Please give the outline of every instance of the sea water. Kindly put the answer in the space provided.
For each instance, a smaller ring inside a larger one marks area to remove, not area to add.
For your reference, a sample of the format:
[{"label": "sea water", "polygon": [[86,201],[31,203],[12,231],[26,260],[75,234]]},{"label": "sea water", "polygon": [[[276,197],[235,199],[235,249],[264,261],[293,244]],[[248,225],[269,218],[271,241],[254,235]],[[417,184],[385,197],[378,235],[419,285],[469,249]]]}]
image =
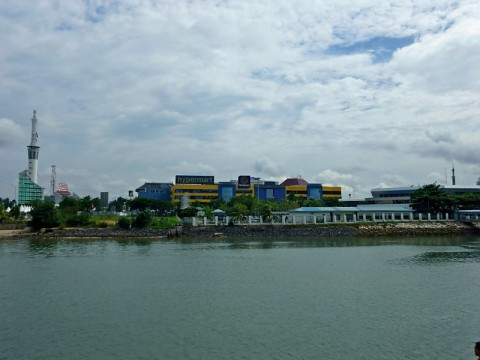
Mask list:
[{"label": "sea water", "polygon": [[473,359],[473,343],[480,340],[480,237],[446,238],[402,238],[248,239],[204,239],[169,241],[159,239],[101,240],[0,240],[0,359],[349,359]]}]

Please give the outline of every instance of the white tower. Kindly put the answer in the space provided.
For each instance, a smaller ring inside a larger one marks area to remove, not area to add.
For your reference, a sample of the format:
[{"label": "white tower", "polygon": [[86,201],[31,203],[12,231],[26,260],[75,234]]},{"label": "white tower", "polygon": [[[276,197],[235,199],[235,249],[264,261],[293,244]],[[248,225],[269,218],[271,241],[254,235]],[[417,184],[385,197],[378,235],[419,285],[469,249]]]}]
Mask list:
[{"label": "white tower", "polygon": [[51,167],[52,167],[51,179],[50,183],[52,191],[52,195],[56,194],[55,193],[56,179],[56,165],[52,165]]},{"label": "white tower", "polygon": [[37,130],[37,125],[36,110],[33,111],[33,116],[31,120],[32,121],[31,140],[30,145],[27,147],[28,151],[28,168],[27,173],[32,182],[37,183],[37,175],[39,150],[39,146],[37,146],[38,135]]}]

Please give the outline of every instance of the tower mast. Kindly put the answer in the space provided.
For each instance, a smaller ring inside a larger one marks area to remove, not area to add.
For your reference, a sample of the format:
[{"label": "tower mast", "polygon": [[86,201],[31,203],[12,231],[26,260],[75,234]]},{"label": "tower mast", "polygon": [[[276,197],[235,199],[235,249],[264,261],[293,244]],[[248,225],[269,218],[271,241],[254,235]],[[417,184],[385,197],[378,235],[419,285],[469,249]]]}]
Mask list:
[{"label": "tower mast", "polygon": [[32,181],[32,182],[37,183],[38,165],[39,149],[40,147],[36,145],[38,140],[37,125],[36,110],[33,111],[33,116],[31,120],[32,125],[31,134],[31,141],[29,146],[27,147],[28,151],[28,168],[27,172],[28,176]]},{"label": "tower mast", "polygon": [[55,191],[56,179],[56,165],[52,165],[51,181],[50,182],[51,187],[52,191],[52,195],[54,195]]},{"label": "tower mast", "polygon": [[452,166],[452,185],[455,185],[455,171],[453,163]]}]

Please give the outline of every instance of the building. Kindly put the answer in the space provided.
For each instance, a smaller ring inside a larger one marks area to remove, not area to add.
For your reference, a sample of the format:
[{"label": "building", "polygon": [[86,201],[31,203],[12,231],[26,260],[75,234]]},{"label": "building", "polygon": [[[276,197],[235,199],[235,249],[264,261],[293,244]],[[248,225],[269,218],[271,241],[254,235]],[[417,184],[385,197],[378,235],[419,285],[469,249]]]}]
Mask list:
[{"label": "building", "polygon": [[158,200],[171,201],[171,187],[174,185],[171,183],[163,183],[151,182],[147,182],[135,190],[139,197]]},{"label": "building", "polygon": [[414,211],[408,205],[402,204],[386,204],[384,205],[374,204],[372,205],[360,205],[353,207],[304,207],[292,210],[288,212],[289,216],[289,221],[295,224],[307,224],[345,222],[370,221],[396,221],[413,220]]},{"label": "building", "polygon": [[[377,204],[410,204],[411,200],[411,195],[416,191],[422,187],[418,186],[411,186],[409,187],[376,188],[371,190],[372,198],[366,200],[367,202]],[[453,185],[449,186],[441,186],[447,195],[460,195],[468,193],[480,194],[480,186],[462,186]]]},{"label": "building", "polygon": [[210,203],[219,199],[219,185],[214,182],[214,176],[205,176],[183,175],[176,175],[175,179],[175,183],[171,188],[171,201],[176,204],[180,202],[182,198],[188,198],[188,203]]},{"label": "building", "polygon": [[38,141],[37,124],[36,111],[34,110],[32,119],[31,120],[32,127],[31,128],[31,140],[30,144],[27,148],[28,160],[28,168],[19,174],[18,183],[18,205],[28,205],[35,200],[43,200],[43,191],[44,189],[37,184],[38,166],[39,150],[40,148],[37,143]]},{"label": "building", "polygon": [[103,209],[107,209],[109,204],[109,193],[107,192],[100,192],[100,208]]},{"label": "building", "polygon": [[274,181],[265,181],[258,178],[247,175],[240,175],[237,180],[233,180],[226,182],[215,182],[214,176],[182,175],[175,176],[175,184],[167,183],[159,183],[149,182],[136,189],[138,196],[153,199],[170,201],[176,204],[180,204],[185,207],[194,203],[207,204],[219,200],[227,202],[231,201],[234,197],[247,196],[255,197],[262,201],[269,200],[279,201],[287,199],[311,199],[320,200],[326,198],[341,199],[341,187],[325,186],[321,184],[309,183],[303,179],[299,178],[289,178],[280,184]]},{"label": "building", "polygon": [[17,201],[19,205],[27,205],[31,204],[31,202],[35,200],[39,200],[43,199],[43,190],[45,190],[30,179],[27,169],[19,174],[18,193]]}]

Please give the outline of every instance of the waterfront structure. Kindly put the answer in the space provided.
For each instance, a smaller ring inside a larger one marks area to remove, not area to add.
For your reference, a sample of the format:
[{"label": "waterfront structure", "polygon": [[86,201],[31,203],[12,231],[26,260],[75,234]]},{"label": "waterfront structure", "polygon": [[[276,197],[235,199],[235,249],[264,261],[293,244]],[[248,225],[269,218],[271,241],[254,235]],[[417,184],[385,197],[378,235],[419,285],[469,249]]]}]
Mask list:
[{"label": "waterfront structure", "polygon": [[28,160],[28,166],[27,170],[20,172],[18,180],[18,205],[28,205],[34,200],[39,200],[43,199],[43,188],[37,184],[39,151],[37,125],[36,111],[34,110],[32,119],[31,120],[31,139],[30,144],[27,148]]},{"label": "waterfront structure", "polygon": [[457,220],[464,221],[480,221],[480,211],[476,210],[462,211],[456,212],[453,216],[448,213],[417,213],[409,206],[405,204],[371,204],[346,207],[303,207],[284,212],[276,212],[267,220],[260,216],[247,216],[240,219],[233,219],[228,216],[219,217],[214,213],[212,218],[202,217],[194,217],[189,220],[191,224],[195,226],[220,225],[230,224],[233,220],[238,225],[308,225],[341,223],[349,223],[368,222],[372,223],[381,222],[397,222],[401,223],[408,222],[420,222],[424,221],[429,222],[445,222]]},{"label": "waterfront structure", "polygon": [[[372,198],[366,199],[367,203],[382,204],[410,204],[411,200],[411,195],[416,191],[422,187],[418,186],[411,186],[409,187],[376,188],[371,190]],[[468,193],[480,194],[480,186],[461,186],[453,185],[449,186],[445,185],[446,186],[442,186],[442,190],[448,195],[460,195]]]},{"label": "waterfront structure", "polygon": [[374,205],[358,205],[354,207],[302,207],[289,212],[290,222],[294,224],[301,223],[309,224],[316,223],[371,221],[401,221],[414,219],[414,211],[410,206],[402,204],[392,204]]},{"label": "waterfront structure", "polygon": [[182,204],[182,208],[195,203],[207,204],[217,200],[221,200],[227,202],[231,201],[234,197],[245,196],[251,196],[263,201],[268,200],[280,201],[287,199],[311,199],[320,200],[326,198],[341,199],[341,187],[335,186],[325,186],[315,183],[309,183],[303,179],[299,178],[289,178],[280,184],[274,181],[269,181],[247,175],[240,175],[237,180],[233,180],[226,182],[215,182],[214,176],[182,175],[175,176],[175,184],[170,183],[148,182],[136,189],[138,196],[151,199],[170,201],[176,204]]}]

